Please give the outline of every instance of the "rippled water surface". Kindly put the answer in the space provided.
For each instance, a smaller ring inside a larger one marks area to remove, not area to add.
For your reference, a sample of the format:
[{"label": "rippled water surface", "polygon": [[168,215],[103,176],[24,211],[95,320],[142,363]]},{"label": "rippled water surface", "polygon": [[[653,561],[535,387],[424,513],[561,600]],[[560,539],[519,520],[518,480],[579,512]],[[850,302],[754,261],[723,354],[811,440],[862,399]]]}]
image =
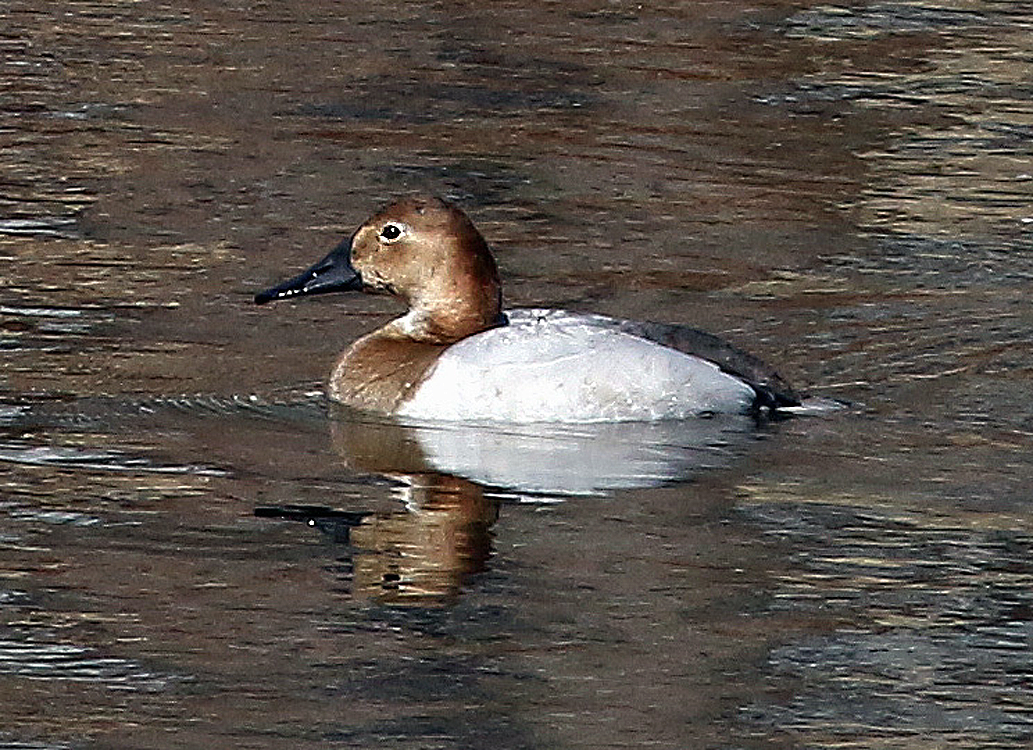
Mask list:
[{"label": "rippled water surface", "polygon": [[[1028,747],[1033,740],[1033,568],[1031,355],[1033,240],[1033,11],[1019,1],[587,3],[29,3],[0,4],[0,358],[0,745],[23,748],[545,748]],[[440,193],[463,205],[496,248],[510,305],[564,307],[639,319],[684,322],[721,334],[775,363],[799,388],[854,404],[835,415],[764,424],[725,418],[695,424],[550,430],[401,427],[334,411],[318,394],[338,349],[400,309],[390,300],[359,295],[253,307],[252,292],[319,258],[384,200],[416,190]]]}]

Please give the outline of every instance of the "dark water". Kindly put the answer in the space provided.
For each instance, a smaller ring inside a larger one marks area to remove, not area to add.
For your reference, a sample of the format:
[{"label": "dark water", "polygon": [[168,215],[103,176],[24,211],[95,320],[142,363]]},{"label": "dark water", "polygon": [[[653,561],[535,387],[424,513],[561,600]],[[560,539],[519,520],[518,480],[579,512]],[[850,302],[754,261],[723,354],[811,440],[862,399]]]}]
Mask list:
[{"label": "dark water", "polygon": [[[1033,257],[1033,12],[1021,2],[793,4],[775,1],[706,3],[5,3],[0,6],[0,357],[0,746],[23,748],[227,747],[538,748],[1021,748],[1033,743],[1033,569],[1031,351]],[[399,309],[389,300],[358,296],[254,308],[252,292],[317,258],[384,200],[417,189],[448,195],[469,211],[498,252],[510,304],[555,306],[695,325],[724,335],[770,360],[803,389],[856,403],[848,412],[757,427],[730,419],[695,425],[560,430],[402,429],[332,412],[317,394],[339,348]]]}]

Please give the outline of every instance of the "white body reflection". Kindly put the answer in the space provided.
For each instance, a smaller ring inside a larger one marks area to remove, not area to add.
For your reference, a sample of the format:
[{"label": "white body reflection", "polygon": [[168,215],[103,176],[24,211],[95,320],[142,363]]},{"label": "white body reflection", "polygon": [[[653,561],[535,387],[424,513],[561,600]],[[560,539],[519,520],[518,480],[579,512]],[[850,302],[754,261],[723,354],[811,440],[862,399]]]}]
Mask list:
[{"label": "white body reflection", "polygon": [[438,426],[418,426],[410,427],[430,466],[441,472],[461,476],[476,483],[521,494],[570,496],[603,494],[613,490],[647,487],[687,478],[701,470],[727,464],[750,433],[752,422],[747,416],[658,423],[615,423],[577,426],[523,425],[502,427]]},{"label": "white body reflection", "polygon": [[431,471],[461,477],[488,488],[531,496],[576,496],[604,494],[609,491],[648,487],[687,479],[699,471],[725,465],[758,435],[754,418],[726,415],[712,418],[665,422],[574,425],[535,424],[519,425],[462,425],[438,423],[399,424],[358,420],[353,413],[343,412],[333,426],[337,448],[352,467],[389,474]]}]

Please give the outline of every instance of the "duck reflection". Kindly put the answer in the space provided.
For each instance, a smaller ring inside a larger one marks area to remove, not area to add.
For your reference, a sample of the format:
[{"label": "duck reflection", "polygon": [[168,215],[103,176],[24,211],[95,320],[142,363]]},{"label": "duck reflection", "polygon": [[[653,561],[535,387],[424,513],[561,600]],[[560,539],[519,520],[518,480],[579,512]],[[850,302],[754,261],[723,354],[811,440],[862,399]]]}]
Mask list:
[{"label": "duck reflection", "polygon": [[728,464],[759,434],[755,420],[745,417],[722,417],[689,422],[581,425],[441,425],[376,422],[341,409],[331,421],[332,448],[353,472],[383,476],[397,483],[399,510],[383,512],[350,512],[299,506],[259,509],[257,513],[305,521],[350,547],[353,596],[390,605],[437,606],[454,601],[470,577],[485,570],[491,554],[492,532],[502,502],[555,502],[569,497],[602,496],[614,491],[650,487],[688,479],[700,471]]}]

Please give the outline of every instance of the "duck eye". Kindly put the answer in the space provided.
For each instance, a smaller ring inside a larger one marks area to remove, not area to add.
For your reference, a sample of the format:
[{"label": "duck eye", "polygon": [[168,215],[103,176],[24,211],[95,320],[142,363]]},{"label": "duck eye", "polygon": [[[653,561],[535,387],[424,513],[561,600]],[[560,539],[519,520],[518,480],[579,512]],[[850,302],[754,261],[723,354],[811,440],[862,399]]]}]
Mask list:
[{"label": "duck eye", "polygon": [[404,234],[405,230],[404,226],[393,222],[389,222],[381,230],[379,237],[385,242],[390,243],[396,241]]}]

